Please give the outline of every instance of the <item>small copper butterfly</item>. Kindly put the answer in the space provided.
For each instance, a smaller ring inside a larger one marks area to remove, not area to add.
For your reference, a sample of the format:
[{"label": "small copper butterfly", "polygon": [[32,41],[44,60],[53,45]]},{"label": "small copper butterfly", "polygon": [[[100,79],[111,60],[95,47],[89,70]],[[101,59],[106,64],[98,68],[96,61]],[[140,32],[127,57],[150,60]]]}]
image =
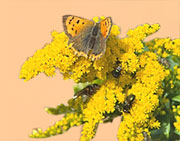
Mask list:
[{"label": "small copper butterfly", "polygon": [[95,60],[101,57],[104,53],[106,49],[106,40],[108,37],[110,33],[112,25],[112,21],[111,17],[108,17],[103,20],[99,23],[96,23],[92,20],[90,20],[76,16],[70,15],[64,15],[63,18],[63,24],[64,30],[66,34],[69,38],[69,40],[68,44],[73,43],[72,47],[75,52],[78,56],[83,56],[93,59],[91,60]]}]

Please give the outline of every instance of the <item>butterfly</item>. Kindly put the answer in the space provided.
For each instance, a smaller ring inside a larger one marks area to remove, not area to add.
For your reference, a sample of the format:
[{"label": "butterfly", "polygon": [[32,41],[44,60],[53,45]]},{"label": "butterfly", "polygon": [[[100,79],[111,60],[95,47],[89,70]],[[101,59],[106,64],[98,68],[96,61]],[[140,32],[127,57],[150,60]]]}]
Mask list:
[{"label": "butterfly", "polygon": [[105,52],[106,48],[106,41],[110,33],[112,25],[112,21],[111,17],[108,17],[103,20],[99,23],[95,23],[93,20],[89,20],[81,17],[70,15],[64,15],[62,21],[63,19],[63,26],[65,33],[69,38],[68,44],[73,43],[72,48],[78,56],[83,56],[87,58],[91,58],[92,60],[96,60],[100,58]]}]

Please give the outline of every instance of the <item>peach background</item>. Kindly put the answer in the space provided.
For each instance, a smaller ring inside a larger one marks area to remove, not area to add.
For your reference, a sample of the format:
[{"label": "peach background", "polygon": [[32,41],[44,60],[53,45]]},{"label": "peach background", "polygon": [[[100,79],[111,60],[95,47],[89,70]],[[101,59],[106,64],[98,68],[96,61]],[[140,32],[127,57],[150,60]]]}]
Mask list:
[{"label": "peach background", "polygon": [[[32,56],[35,51],[43,47],[45,43],[49,43],[51,40],[50,32],[53,30],[62,31],[62,16],[65,14],[72,14],[84,17],[90,19],[94,16],[112,16],[113,22],[121,27],[121,33],[120,37],[124,37],[128,29],[133,28],[141,24],[148,23],[160,23],[161,27],[160,31],[147,39],[151,39],[157,37],[163,37],[180,38],[180,0],[122,0],[92,0],[90,1],[84,0],[14,0],[4,1],[0,10],[2,20],[1,23],[1,32],[3,36],[0,38],[1,42],[1,53],[0,57],[1,65],[0,73],[1,77],[0,81],[1,99],[0,106],[1,112],[0,125],[1,141],[38,141],[38,139],[32,139],[27,136],[36,127],[41,127],[44,129],[58,121],[63,116],[55,116],[47,114],[43,109],[47,106],[54,107],[61,103],[66,103],[67,100],[73,96],[73,91],[72,87],[74,84],[72,80],[68,80],[64,81],[58,71],[56,77],[49,78],[42,74],[27,82],[20,79],[18,77],[21,66],[29,56]],[[113,123],[101,124],[93,141],[117,141],[116,135],[119,124],[119,118],[116,118]],[[52,141],[69,140],[78,141],[80,136],[81,127],[74,127],[64,134],[41,140],[46,141]]]}]

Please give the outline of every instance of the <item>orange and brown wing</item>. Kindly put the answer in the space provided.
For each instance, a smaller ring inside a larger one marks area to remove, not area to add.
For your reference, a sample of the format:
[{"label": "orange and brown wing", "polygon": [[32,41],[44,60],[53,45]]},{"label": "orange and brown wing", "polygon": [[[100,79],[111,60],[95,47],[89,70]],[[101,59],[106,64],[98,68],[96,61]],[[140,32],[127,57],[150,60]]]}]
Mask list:
[{"label": "orange and brown wing", "polygon": [[82,18],[77,16],[69,15],[64,15],[63,18],[63,26],[66,34],[71,38],[75,37],[79,35],[88,28],[93,27],[94,23],[93,21]]},{"label": "orange and brown wing", "polygon": [[112,22],[111,17],[108,17],[106,18],[99,23],[100,32],[98,36],[96,38],[96,43],[90,55],[90,58],[92,58],[92,60],[96,60],[98,59],[105,53],[106,49],[106,40],[108,37],[110,33],[112,25]]},{"label": "orange and brown wing", "polygon": [[104,38],[107,39],[110,33],[112,25],[112,21],[111,17],[108,17],[106,18],[100,22],[101,33]]}]

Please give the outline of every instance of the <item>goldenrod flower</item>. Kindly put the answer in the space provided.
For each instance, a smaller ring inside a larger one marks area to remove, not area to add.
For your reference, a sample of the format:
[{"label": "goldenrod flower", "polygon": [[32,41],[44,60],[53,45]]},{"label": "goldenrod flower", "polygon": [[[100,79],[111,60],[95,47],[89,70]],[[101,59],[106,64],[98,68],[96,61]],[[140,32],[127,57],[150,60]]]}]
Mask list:
[{"label": "goldenrod flower", "polygon": [[[89,96],[87,101],[83,103],[83,95],[76,99],[72,99],[68,102],[69,106],[62,105],[55,109],[46,108],[46,111],[51,114],[66,114],[61,120],[43,132],[41,129],[35,129],[30,136],[39,138],[48,137],[52,135],[61,134],[66,131],[71,127],[81,125],[83,124],[83,127],[81,139],[82,141],[91,140],[95,135],[99,123],[105,122],[106,118],[109,118],[111,122],[115,116],[122,116],[123,121],[121,121],[117,135],[119,140],[125,141],[132,140],[140,141],[144,140],[144,132],[150,137],[150,130],[159,129],[161,125],[160,122],[155,118],[158,114],[154,111],[160,110],[159,115],[165,116],[169,113],[165,109],[171,100],[168,98],[165,90],[171,88],[171,92],[172,94],[174,89],[178,89],[180,77],[180,67],[178,63],[168,68],[158,61],[158,57],[166,58],[171,57],[180,57],[180,39],[171,40],[170,38],[159,38],[146,42],[143,40],[148,36],[158,31],[160,27],[159,24],[144,24],[128,31],[126,38],[119,38],[120,29],[117,25],[113,25],[111,31],[110,35],[106,43],[106,50],[104,54],[100,59],[93,61],[82,56],[80,57],[76,56],[72,46],[73,44],[68,45],[68,38],[64,32],[60,33],[53,31],[52,34],[53,39],[51,43],[47,44],[41,49],[36,51],[33,56],[29,58],[23,65],[20,72],[20,77],[26,81],[31,79],[43,71],[48,76],[55,76],[55,70],[58,68],[64,79],[72,79],[77,83],[83,83],[92,84],[97,79],[102,81],[101,86],[92,96]],[[129,95],[134,95],[135,99],[130,105],[129,113],[124,111],[124,102]],[[122,70],[119,78],[114,78],[111,72],[121,65]],[[180,120],[179,116],[175,116],[177,121],[173,124],[180,132]],[[105,17],[94,17],[93,20],[97,22]],[[179,113],[177,109],[173,108],[173,112]],[[173,98],[178,102],[179,98]]]}]

